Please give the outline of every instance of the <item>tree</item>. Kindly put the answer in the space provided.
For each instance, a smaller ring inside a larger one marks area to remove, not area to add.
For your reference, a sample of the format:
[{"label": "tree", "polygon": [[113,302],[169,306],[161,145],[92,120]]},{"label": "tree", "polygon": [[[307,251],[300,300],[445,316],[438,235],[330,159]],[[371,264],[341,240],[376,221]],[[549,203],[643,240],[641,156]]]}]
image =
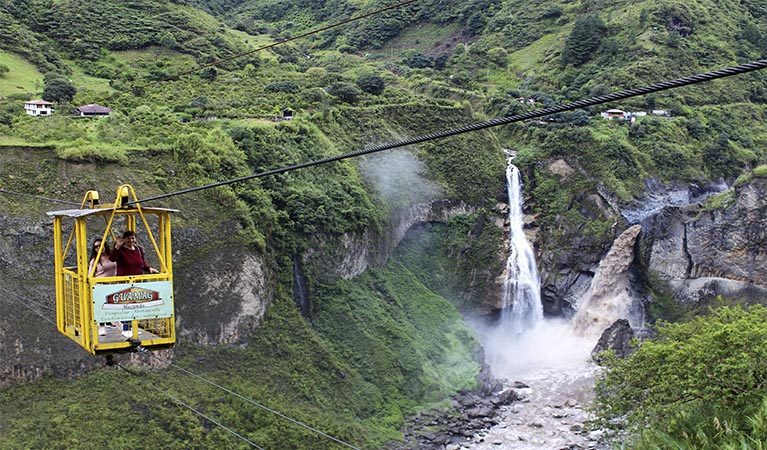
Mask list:
[{"label": "tree", "polygon": [[195,98],[194,98],[191,103],[190,105],[195,108],[204,108],[208,103],[208,98],[204,96],[199,96]]},{"label": "tree", "polygon": [[565,114],[564,119],[569,124],[577,126],[583,126],[587,125],[591,122],[591,118],[587,111],[582,109],[578,109]]},{"label": "tree", "polygon": [[590,15],[578,19],[574,25],[570,34],[566,40],[562,58],[564,64],[571,64],[578,66],[590,60],[600,45],[606,29],[604,22],[597,15]]},{"label": "tree", "polygon": [[428,68],[434,66],[434,61],[432,57],[419,53],[417,53],[407,58],[403,61],[406,65],[412,68]]},{"label": "tree", "polygon": [[720,176],[726,178],[734,175],[738,170],[738,163],[732,152],[730,142],[729,135],[723,132],[719,136],[712,144],[703,149],[703,161],[706,168],[712,176],[716,177]]},{"label": "tree", "polygon": [[165,32],[160,38],[159,42],[162,47],[166,49],[171,50],[178,48],[178,43],[174,35],[169,32]]},{"label": "tree", "polygon": [[9,67],[3,64],[0,64],[0,77],[4,77],[6,73],[7,73],[10,71]]},{"label": "tree", "polygon": [[258,71],[255,65],[251,63],[249,63],[243,68],[242,73],[242,75],[246,78],[256,78],[258,74]]},{"label": "tree", "polygon": [[73,84],[64,75],[58,74],[47,74],[44,79],[44,87],[42,96],[44,100],[51,102],[62,103],[68,103],[72,101],[77,91]]},{"label": "tree", "polygon": [[218,70],[214,67],[210,66],[212,67],[207,67],[201,70],[200,69],[199,76],[200,78],[211,82],[215,80],[217,78],[218,74]]},{"label": "tree", "polygon": [[499,67],[506,67],[508,63],[508,55],[507,51],[503,48],[499,47],[495,47],[488,50],[487,55],[488,59]]},{"label": "tree", "polygon": [[266,85],[264,89],[268,92],[276,92],[297,93],[301,90],[298,84],[292,81],[280,81],[278,82],[274,82]]},{"label": "tree", "polygon": [[[751,425],[744,419],[747,415],[757,413],[767,392],[767,339],[767,309],[762,304],[747,308],[737,307],[724,307],[711,310],[709,315],[697,317],[687,323],[664,323],[659,326],[657,338],[642,343],[634,354],[623,360],[607,358],[605,370],[596,384],[595,408],[600,418],[610,421],[624,417],[629,421],[629,429],[638,432],[652,429],[678,436],[691,434],[681,426],[685,420],[694,420],[713,434],[718,434],[713,425],[715,418],[733,429],[747,430]],[[675,448],[702,448],[695,445]]]},{"label": "tree", "polygon": [[[438,56],[434,58],[434,68],[437,70],[442,70],[445,68],[450,57],[450,54],[442,52]],[[460,47],[463,48],[463,46]]]},{"label": "tree", "polygon": [[361,93],[358,87],[349,83],[343,82],[334,83],[334,84],[327,88],[327,92],[332,95],[347,103],[355,103]]},{"label": "tree", "polygon": [[384,81],[382,77],[376,74],[369,73],[362,75],[357,79],[356,83],[359,88],[363,91],[375,95],[380,95],[384,91],[385,85]]}]

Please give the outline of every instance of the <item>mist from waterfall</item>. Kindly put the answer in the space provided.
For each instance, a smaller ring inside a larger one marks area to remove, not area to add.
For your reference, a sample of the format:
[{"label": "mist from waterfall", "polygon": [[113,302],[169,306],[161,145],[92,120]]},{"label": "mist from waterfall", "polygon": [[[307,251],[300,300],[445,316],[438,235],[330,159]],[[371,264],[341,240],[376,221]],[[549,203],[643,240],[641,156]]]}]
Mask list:
[{"label": "mist from waterfall", "polygon": [[587,358],[594,343],[574,334],[568,320],[544,319],[539,276],[534,251],[524,232],[523,191],[519,170],[512,162],[513,156],[508,159],[506,176],[509,210],[509,253],[504,274],[502,306],[500,317],[496,325],[480,332],[483,338],[487,360],[495,376],[508,379],[543,369],[569,367],[582,364]]},{"label": "mist from waterfall", "polygon": [[564,448],[585,448],[594,444],[578,431],[589,418],[585,405],[592,400],[594,378],[599,369],[591,360],[591,352],[605,328],[619,318],[629,318],[635,310],[628,274],[633,258],[633,248],[640,227],[632,227],[621,235],[601,262],[589,289],[578,302],[574,320],[544,318],[535,256],[523,230],[522,189],[518,170],[509,158],[507,172],[509,204],[509,254],[504,275],[502,312],[495,326],[476,326],[484,346],[486,359],[494,376],[506,380],[509,388],[514,381],[521,381],[530,388],[521,389],[527,402],[515,404],[504,417],[502,423],[474,441],[468,448],[472,450],[494,450],[498,448],[513,448],[517,450],[554,450]]}]

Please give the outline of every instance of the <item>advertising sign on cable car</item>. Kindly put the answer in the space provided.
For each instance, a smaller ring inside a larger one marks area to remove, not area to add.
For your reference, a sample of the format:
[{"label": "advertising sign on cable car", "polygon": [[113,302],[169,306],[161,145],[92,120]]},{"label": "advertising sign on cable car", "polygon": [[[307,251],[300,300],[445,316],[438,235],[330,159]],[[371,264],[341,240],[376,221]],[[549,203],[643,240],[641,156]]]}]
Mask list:
[{"label": "advertising sign on cable car", "polygon": [[94,320],[98,322],[107,322],[167,318],[172,316],[173,310],[172,283],[168,281],[155,281],[151,282],[110,284],[98,284],[93,286]]}]

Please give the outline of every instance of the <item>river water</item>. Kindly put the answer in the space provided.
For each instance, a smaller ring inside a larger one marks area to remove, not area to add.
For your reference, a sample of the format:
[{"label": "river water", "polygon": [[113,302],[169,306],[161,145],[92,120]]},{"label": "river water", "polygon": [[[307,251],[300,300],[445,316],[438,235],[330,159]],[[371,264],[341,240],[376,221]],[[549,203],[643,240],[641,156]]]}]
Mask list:
[{"label": "river water", "polygon": [[599,337],[584,337],[575,333],[572,325],[567,321],[544,320],[520,335],[513,330],[497,327],[479,332],[494,376],[504,379],[506,388],[515,390],[525,398],[503,408],[500,423],[483,433],[474,437],[461,448],[475,450],[503,449],[534,450],[587,449],[606,448],[600,442],[600,432],[589,433],[584,425],[590,417],[587,410],[593,397],[593,382],[600,368],[590,361],[590,353]]}]

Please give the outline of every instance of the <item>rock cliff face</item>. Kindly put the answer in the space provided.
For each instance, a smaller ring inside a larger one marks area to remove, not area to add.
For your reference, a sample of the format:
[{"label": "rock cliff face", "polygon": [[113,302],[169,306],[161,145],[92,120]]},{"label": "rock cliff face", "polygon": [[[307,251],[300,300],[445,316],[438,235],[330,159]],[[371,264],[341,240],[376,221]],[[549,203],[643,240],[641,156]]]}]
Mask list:
[{"label": "rock cliff face", "polygon": [[348,233],[336,238],[314,236],[312,247],[303,253],[303,262],[307,264],[323,264],[322,277],[349,279],[362,273],[368,266],[384,264],[391,253],[404,238],[407,232],[416,224],[434,222],[446,223],[450,219],[459,215],[474,213],[475,207],[459,202],[443,199],[430,202],[417,204],[395,211],[392,221],[383,235],[369,230],[356,234]]},{"label": "rock cliff face", "polygon": [[[593,238],[573,227],[561,227],[559,230],[538,229],[535,233],[530,233],[539,241],[535,243],[537,249],[546,248],[554,250],[543,252],[540,256],[539,268],[541,272],[541,294],[544,311],[547,316],[571,316],[575,311],[575,305],[587,294],[599,263],[611,246],[613,237],[607,236],[600,240]],[[600,184],[591,192],[582,192],[573,199],[573,207],[585,216],[613,224],[611,231],[616,238],[627,225],[621,215],[619,202],[609,190]],[[564,160],[559,159],[549,163],[546,170],[557,175],[564,184],[577,174],[588,176],[583,169],[574,167]],[[554,245],[545,243],[552,231],[564,234],[563,242]]]},{"label": "rock cliff face", "polygon": [[[0,295],[0,386],[32,380],[46,374],[57,376],[77,375],[104,363],[103,357],[94,357],[57,331],[55,323],[55,295],[52,276],[53,264],[51,220],[45,215],[45,211],[72,207],[3,194],[0,202]],[[185,209],[174,219],[174,284],[178,339],[205,345],[237,342],[260,323],[266,307],[273,296],[273,277],[262,255],[236,245],[229,239],[241,230],[236,222],[223,220],[206,231],[195,225],[206,220],[204,215],[221,213],[216,205],[208,206],[203,214],[197,206]],[[110,192],[118,182],[130,181],[142,193],[140,180],[125,180],[124,169],[117,165],[104,165],[97,169],[91,164],[69,164],[55,157],[50,149],[4,148],[0,161],[0,175],[6,183],[19,183],[19,191],[36,190],[48,198],[76,200],[88,189],[99,188],[105,201],[110,201]],[[137,173],[155,169],[159,162],[148,158],[138,160],[134,168]],[[36,180],[35,170],[58,179],[58,183],[46,188]]]},{"label": "rock cliff face", "polygon": [[[179,338],[204,345],[237,343],[259,325],[272,296],[271,275],[267,270],[262,256],[234,248],[223,248],[206,256],[203,263],[177,270],[179,274],[176,280],[177,333]],[[185,262],[181,258],[180,265]]]},{"label": "rock cliff face", "polygon": [[[681,311],[704,307],[719,295],[725,299],[764,303],[767,299],[767,233],[764,224],[767,213],[767,179],[756,178],[748,184],[730,189],[721,180],[705,185],[663,185],[656,180],[646,182],[646,193],[638,200],[628,203],[617,202],[609,193],[598,189],[598,195],[583,195],[577,202],[597,206],[603,217],[615,217],[616,235],[633,223],[640,224],[642,229],[637,238],[636,259],[627,272],[633,294],[643,297],[645,303],[656,301],[661,297],[672,299],[669,308]],[[542,297],[546,314],[550,316],[570,315],[579,299],[588,297],[597,267],[609,248],[602,243],[590,240],[572,230],[567,251],[556,256],[539,253],[541,263]],[[719,208],[706,207],[708,197],[719,194]],[[538,228],[531,236],[545,240],[547,230]],[[551,165],[561,171],[563,162]]]},{"label": "rock cliff face", "polygon": [[47,373],[62,376],[74,374],[95,364],[100,364],[100,360],[88,356],[80,347],[58,333],[55,323],[55,295],[50,275],[53,268],[52,257],[48,250],[52,234],[51,229],[38,218],[28,217],[11,217],[6,214],[0,214],[0,271],[3,275],[0,281],[0,346],[0,387],[17,382],[30,381]]},{"label": "rock cliff face", "polygon": [[[103,364],[103,358],[91,356],[77,345],[58,333],[55,323],[55,294],[51,276],[53,266],[50,245],[52,235],[49,224],[41,223],[42,218],[13,218],[3,215],[0,219],[0,265],[3,275],[0,290],[3,298],[0,305],[0,386],[32,380],[47,373],[62,376],[74,375]],[[178,228],[174,236],[175,250],[179,257],[175,260],[174,281],[178,339],[205,345],[237,342],[259,324],[272,295],[271,277],[262,256],[237,247],[200,250],[201,245],[213,239],[198,230]],[[195,255],[193,260],[185,255]]]},{"label": "rock cliff face", "polygon": [[643,221],[644,230],[640,238],[640,256],[642,265],[650,278],[667,283],[668,288],[677,302],[689,306],[702,306],[717,296],[764,302],[767,298],[767,231],[764,226],[764,221],[767,216],[767,180],[757,178],[749,184],[734,188],[729,206],[720,209],[706,210],[699,205],[679,206],[670,206]]},{"label": "rock cliff face", "polygon": [[637,303],[632,294],[629,272],[630,267],[634,260],[634,246],[641,229],[641,225],[634,225],[622,233],[614,243],[610,250],[602,261],[592,282],[590,291],[582,300],[574,319],[574,326],[577,333],[584,334],[590,331],[600,332],[608,327],[616,321],[622,319],[633,319],[634,326],[641,326],[642,316],[635,311],[639,308],[633,306]]}]

